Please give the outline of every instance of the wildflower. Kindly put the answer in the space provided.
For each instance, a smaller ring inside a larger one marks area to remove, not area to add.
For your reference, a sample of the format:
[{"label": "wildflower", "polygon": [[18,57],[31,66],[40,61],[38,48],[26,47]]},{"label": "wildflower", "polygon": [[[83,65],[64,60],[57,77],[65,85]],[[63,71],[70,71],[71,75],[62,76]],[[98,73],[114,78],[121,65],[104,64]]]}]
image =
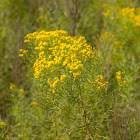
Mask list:
[{"label": "wildflower", "polygon": [[121,75],[121,71],[119,71],[115,73],[118,75]]},{"label": "wildflower", "polygon": [[24,49],[20,49],[20,52],[24,51],[22,50]]},{"label": "wildflower", "polygon": [[36,105],[36,102],[34,101],[30,104],[34,106]]},{"label": "wildflower", "polygon": [[26,54],[27,54],[28,50],[23,50],[23,53]]},{"label": "wildflower", "polygon": [[48,82],[49,85],[51,82],[49,77],[47,82]]},{"label": "wildflower", "polygon": [[125,79],[122,83],[122,84],[126,84],[126,83]]},{"label": "wildflower", "polygon": [[97,75],[97,79],[91,83],[94,85],[92,86],[96,87],[96,88],[98,91],[106,87],[108,83],[109,82],[102,80],[104,79],[102,75]]},{"label": "wildflower", "polygon": [[6,124],[4,122],[0,122],[0,126],[1,128],[6,127]]},{"label": "wildflower", "polygon": [[20,58],[21,57],[25,56],[23,54],[19,54]]},{"label": "wildflower", "polygon": [[110,9],[109,11],[108,9],[105,14],[105,16],[109,16],[111,13]]},{"label": "wildflower", "polygon": [[97,90],[100,90],[102,88],[99,86],[98,85]]},{"label": "wildflower", "polygon": [[107,80],[106,82],[105,80],[105,84],[108,84]]},{"label": "wildflower", "polygon": [[31,54],[29,55],[33,58],[35,56]]},{"label": "wildflower", "polygon": [[51,88],[55,88],[58,82],[59,82],[59,78],[57,77],[53,78],[56,80],[51,84],[50,85]]},{"label": "wildflower", "polygon": [[39,50],[39,47],[35,47],[34,50]]},{"label": "wildflower", "polygon": [[121,76],[116,76],[117,80],[121,80]]},{"label": "wildflower", "polygon": [[24,44],[25,43],[31,42],[28,40],[24,40]]},{"label": "wildflower", "polygon": [[16,86],[12,83],[10,83],[10,89],[14,89],[15,87]]},{"label": "wildflower", "polygon": [[81,75],[81,72],[77,72],[79,73],[73,73],[74,80],[75,78],[76,80],[77,76]]},{"label": "wildflower", "polygon": [[[25,39],[35,43],[34,51],[35,56],[37,56],[35,61],[33,65],[34,74],[34,78],[38,79],[41,77],[46,78],[49,74],[52,80],[51,81],[49,77],[47,82],[54,93],[56,88],[58,84],[62,84],[64,79],[67,77],[66,74],[68,72],[72,74],[74,79],[77,79],[81,74],[84,67],[85,62],[91,59],[95,58],[95,52],[89,44],[88,46],[86,39],[82,36],[77,37],[79,38],[68,36],[66,36],[67,32],[60,30],[56,30],[58,31],[52,31],[48,32],[42,31],[38,33],[34,32],[26,35]],[[61,71],[61,66],[63,69],[63,71]],[[27,55],[24,52],[23,55]],[[57,77],[54,76],[58,75],[57,76]],[[102,79],[102,77],[99,78]],[[61,74],[64,73],[63,75]],[[60,83],[58,82],[61,81]]]},{"label": "wildflower", "polygon": [[23,89],[19,89],[20,93],[22,93],[23,95],[24,91]]},{"label": "wildflower", "polygon": [[63,82],[63,79],[67,77],[66,75],[61,75],[60,77],[60,81]]},{"label": "wildflower", "polygon": [[59,90],[55,88],[54,90],[53,88],[53,93],[59,92],[57,91]]},{"label": "wildflower", "polygon": [[45,47],[41,46],[38,48],[41,50],[45,49]]},{"label": "wildflower", "polygon": [[137,8],[132,8],[126,7],[128,8],[123,8],[120,12],[120,16],[122,16],[126,18],[130,18],[129,19],[134,25],[135,26],[140,26],[140,16],[136,14],[137,12]]},{"label": "wildflower", "polygon": [[97,75],[97,79],[98,78],[101,80],[103,80],[103,76],[101,75]]},{"label": "wildflower", "polygon": [[118,71],[117,73],[116,71],[116,78],[118,82],[119,85],[123,87],[125,84],[126,83],[125,78],[125,72]]}]

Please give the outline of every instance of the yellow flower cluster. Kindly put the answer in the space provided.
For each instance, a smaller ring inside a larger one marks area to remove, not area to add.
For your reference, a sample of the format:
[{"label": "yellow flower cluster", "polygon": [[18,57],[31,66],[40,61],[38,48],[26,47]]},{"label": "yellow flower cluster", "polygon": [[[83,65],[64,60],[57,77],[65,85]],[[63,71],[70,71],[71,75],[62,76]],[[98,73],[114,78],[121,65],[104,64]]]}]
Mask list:
[{"label": "yellow flower cluster", "polygon": [[97,75],[97,79],[93,82],[92,83],[96,88],[97,90],[101,90],[101,89],[106,87],[108,83],[107,81],[104,81],[104,79],[102,75]]},{"label": "yellow flower cluster", "polygon": [[5,127],[6,125],[4,122],[0,122],[0,127]]},{"label": "yellow flower cluster", "polygon": [[102,32],[99,37],[103,40],[108,40],[108,38],[114,38],[115,36],[110,32]]},{"label": "yellow flower cluster", "polygon": [[123,85],[127,82],[124,80],[125,72],[118,71],[117,73],[116,71],[116,78],[118,82],[119,83]]},{"label": "yellow flower cluster", "polygon": [[[36,62],[35,62],[33,67],[35,72],[34,75],[35,78],[39,78],[40,75],[41,77],[41,72],[50,65],[51,65],[51,63],[47,63],[45,53],[46,52],[42,51],[39,53],[39,59],[36,59]],[[46,65],[47,64],[49,65]]]},{"label": "yellow flower cluster", "polygon": [[24,90],[23,89],[19,89],[20,93],[23,94],[24,94]]},{"label": "yellow flower cluster", "polygon": [[20,49],[21,54],[18,55],[21,57],[22,57],[27,54],[28,50],[26,50]]},{"label": "yellow flower cluster", "polygon": [[47,82],[53,90],[53,93],[58,92],[58,89],[56,89],[57,84],[60,82],[62,82],[63,83],[65,78],[67,77],[67,76],[63,74],[64,75],[60,75],[60,78],[56,77],[55,76],[53,80],[52,81],[49,77]]},{"label": "yellow flower cluster", "polygon": [[105,14],[105,16],[107,16],[111,15],[111,11],[109,10],[107,10]]},{"label": "yellow flower cluster", "polygon": [[60,81],[63,82],[63,80],[68,76],[64,75],[61,75],[60,77]]},{"label": "yellow flower cluster", "polygon": [[73,74],[74,79],[78,78],[76,77],[80,75],[81,75],[81,70],[80,72],[74,73]]},{"label": "yellow flower cluster", "polygon": [[49,77],[47,82],[53,90],[53,93],[57,92],[56,86],[59,82],[60,81],[58,77],[55,77],[54,80],[51,80]]},{"label": "yellow flower cluster", "polygon": [[27,43],[31,41],[33,39],[35,39],[37,32],[33,32],[35,33],[30,33],[25,36],[25,38],[24,42]]},{"label": "yellow flower cluster", "polygon": [[121,80],[121,71],[116,72],[117,75],[116,78],[118,81]]},{"label": "yellow flower cluster", "polygon": [[37,104],[35,103],[37,102],[33,101],[32,100],[31,105],[35,106]]},{"label": "yellow flower cluster", "polygon": [[59,78],[58,77],[54,77],[54,81],[48,82],[50,85],[50,87],[54,89],[59,82]]},{"label": "yellow flower cluster", "polygon": [[[131,8],[127,7],[128,8],[124,8],[120,11],[120,15],[124,17],[123,18],[127,17],[131,20],[132,20],[135,26],[140,26],[140,14],[139,16],[140,13],[136,12],[139,10],[135,8]],[[137,14],[136,15],[136,13],[137,13]]]},{"label": "yellow flower cluster", "polygon": [[[48,83],[50,86],[54,91],[53,92],[57,91],[55,88],[59,81],[63,82],[64,78],[66,78],[68,73],[73,75],[73,78],[76,79],[82,72],[83,67],[84,69],[84,64],[95,57],[94,54],[95,52],[93,51],[91,46],[87,44],[86,39],[82,36],[77,37],[79,38],[67,36],[67,31],[58,30],[56,31],[50,31],[48,32],[42,31],[38,33],[33,33],[28,34],[25,38],[26,38],[25,42],[32,43],[34,43],[34,51],[36,56],[37,56],[34,64],[33,65],[34,72],[34,76],[37,80],[40,76],[45,78],[45,74],[48,79]],[[59,70],[60,74],[56,77],[52,78],[52,75],[54,76],[54,73],[58,71]],[[63,69],[63,70],[62,74],[59,69]],[[49,75],[51,78],[48,78]]]},{"label": "yellow flower cluster", "polygon": [[15,87],[16,86],[12,83],[10,83],[10,89],[14,89]]}]

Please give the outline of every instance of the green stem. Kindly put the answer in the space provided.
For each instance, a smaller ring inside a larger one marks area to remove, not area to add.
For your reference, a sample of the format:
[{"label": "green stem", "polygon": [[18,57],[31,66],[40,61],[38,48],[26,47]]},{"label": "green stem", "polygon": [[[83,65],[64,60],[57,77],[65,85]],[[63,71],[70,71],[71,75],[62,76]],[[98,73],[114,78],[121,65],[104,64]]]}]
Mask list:
[{"label": "green stem", "polygon": [[78,83],[78,86],[80,90],[80,103],[82,108],[83,114],[84,123],[86,127],[86,131],[88,134],[90,140],[93,140],[91,132],[88,130],[90,129],[88,124],[87,119],[86,111],[84,105],[82,94],[80,85]]},{"label": "green stem", "polygon": [[58,138],[57,126],[56,117],[55,108],[54,97],[54,93],[53,96],[53,103],[54,109],[53,113],[54,123],[54,127],[55,133],[54,131],[55,139],[56,140],[58,140],[57,136]]}]

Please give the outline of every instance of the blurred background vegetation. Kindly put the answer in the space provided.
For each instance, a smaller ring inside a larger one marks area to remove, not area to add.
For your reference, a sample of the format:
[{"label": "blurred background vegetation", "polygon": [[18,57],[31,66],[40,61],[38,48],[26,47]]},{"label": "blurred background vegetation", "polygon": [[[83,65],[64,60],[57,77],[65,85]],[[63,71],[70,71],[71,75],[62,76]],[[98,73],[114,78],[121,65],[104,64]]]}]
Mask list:
[{"label": "blurred background vegetation", "polygon": [[[126,118],[129,113],[130,115],[131,111],[133,116],[136,116],[137,124],[136,131],[139,131],[138,127],[140,126],[139,121],[140,117],[139,99],[140,101],[140,37],[140,28],[135,28],[125,19],[117,17],[118,11],[125,7],[136,8],[140,8],[140,1],[138,0],[68,0],[0,0],[0,120],[6,121],[9,125],[14,126],[14,121],[11,121],[11,106],[13,105],[13,101],[9,87],[10,83],[14,83],[18,88],[23,88],[26,92],[30,93],[30,87],[32,87],[32,81],[27,74],[28,69],[29,68],[25,67],[23,60],[19,58],[19,49],[26,49],[26,44],[24,44],[24,39],[25,35],[32,32],[37,31],[46,30],[44,31],[59,30],[65,30],[72,36],[76,36],[80,35],[85,36],[86,39],[91,46],[96,48],[99,53],[101,57],[103,62],[101,71],[105,74],[107,80],[110,84],[108,93],[111,94],[115,91],[111,91],[115,86],[114,73],[119,70],[126,72],[126,77],[128,82],[125,97],[129,101],[122,108],[124,117],[122,121],[126,121],[127,126],[130,118]],[[110,13],[106,14],[108,9],[112,13],[111,17],[108,16]],[[122,126],[116,126],[115,129],[122,129]],[[9,133],[12,133],[12,127],[8,129]],[[119,122],[119,116],[116,116],[116,121]],[[138,140],[139,132],[135,138]],[[123,137],[121,138],[125,140],[129,138]],[[132,123],[131,129],[135,128]],[[115,140],[116,136],[111,137]],[[112,127],[111,131],[115,131]],[[115,133],[110,131],[113,135]],[[26,97],[29,98],[30,94]],[[117,139],[122,139],[118,137]]]}]

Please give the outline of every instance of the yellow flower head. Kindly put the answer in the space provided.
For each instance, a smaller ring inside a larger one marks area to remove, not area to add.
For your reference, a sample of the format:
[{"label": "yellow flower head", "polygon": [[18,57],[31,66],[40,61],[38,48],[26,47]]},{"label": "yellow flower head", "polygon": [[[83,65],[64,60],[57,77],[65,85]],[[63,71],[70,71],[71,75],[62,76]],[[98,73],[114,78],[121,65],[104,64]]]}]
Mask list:
[{"label": "yellow flower head", "polygon": [[20,58],[21,57],[25,56],[23,54],[19,54]]},{"label": "yellow flower head", "polygon": [[97,90],[101,90],[101,87],[99,86],[98,85]]},{"label": "yellow flower head", "polygon": [[19,89],[20,93],[22,93],[23,95],[24,91],[23,89]]},{"label": "yellow flower head", "polygon": [[61,75],[60,77],[60,81],[64,82],[63,81],[63,79],[67,77],[66,75]]},{"label": "yellow flower head", "polygon": [[117,80],[121,80],[121,76],[116,76]]},{"label": "yellow flower head", "polygon": [[34,106],[36,105],[36,102],[34,101],[30,104]]}]

